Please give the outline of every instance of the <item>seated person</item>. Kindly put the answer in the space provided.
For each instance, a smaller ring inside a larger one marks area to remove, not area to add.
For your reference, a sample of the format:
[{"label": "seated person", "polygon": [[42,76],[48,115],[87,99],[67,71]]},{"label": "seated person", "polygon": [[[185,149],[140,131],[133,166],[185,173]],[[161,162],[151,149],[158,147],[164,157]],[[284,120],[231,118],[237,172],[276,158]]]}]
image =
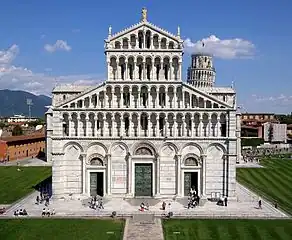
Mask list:
[{"label": "seated person", "polygon": [[166,206],[166,204],[163,200],[162,206],[162,210],[165,210]]},{"label": "seated person", "polygon": [[140,205],[140,211],[144,211],[145,207],[145,204],[142,202]]},{"label": "seated person", "polygon": [[23,215],[23,209],[20,209],[19,214],[19,215]]},{"label": "seated person", "polygon": [[46,214],[46,209],[44,207],[42,211],[42,216],[45,216]]},{"label": "seated person", "polygon": [[51,215],[55,215],[55,209],[53,209],[51,213]]},{"label": "seated person", "polygon": [[223,199],[221,198],[220,198],[217,203],[217,205],[222,206],[224,205]]},{"label": "seated person", "polygon": [[49,207],[46,212],[46,214],[49,218],[50,215],[50,212]]},{"label": "seated person", "polygon": [[26,216],[28,215],[26,209],[23,209],[23,215]]},{"label": "seated person", "polygon": [[147,210],[149,210],[149,204],[147,202],[145,206],[144,204],[144,209]]}]

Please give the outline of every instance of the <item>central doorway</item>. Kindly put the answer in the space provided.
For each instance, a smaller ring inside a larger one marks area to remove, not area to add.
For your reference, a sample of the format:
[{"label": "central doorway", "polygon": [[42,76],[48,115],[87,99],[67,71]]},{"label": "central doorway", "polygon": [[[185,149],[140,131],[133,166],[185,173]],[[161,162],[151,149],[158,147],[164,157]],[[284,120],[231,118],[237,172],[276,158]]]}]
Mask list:
[{"label": "central doorway", "polygon": [[184,172],[184,196],[188,196],[191,188],[194,188],[197,194],[198,194],[198,172]]},{"label": "central doorway", "polygon": [[104,196],[104,187],[103,189],[104,183],[104,179],[103,172],[91,172],[90,175],[90,196],[95,196],[99,195],[100,196]]},{"label": "central doorway", "polygon": [[152,196],[152,164],[144,163],[139,163],[135,164],[135,196]]}]

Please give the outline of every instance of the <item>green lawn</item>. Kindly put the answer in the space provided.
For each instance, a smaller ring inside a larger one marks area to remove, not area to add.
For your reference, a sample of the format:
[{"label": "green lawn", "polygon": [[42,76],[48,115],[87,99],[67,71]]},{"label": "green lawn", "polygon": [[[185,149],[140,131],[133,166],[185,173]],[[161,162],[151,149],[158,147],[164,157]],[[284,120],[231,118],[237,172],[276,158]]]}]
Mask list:
[{"label": "green lawn", "polygon": [[255,239],[256,240],[262,239],[267,240],[271,239],[272,240],[290,240],[292,235],[292,220],[177,220],[172,219],[163,221],[163,227],[165,240],[190,240],[199,239],[206,240],[211,239],[238,240],[242,239],[251,240]]},{"label": "green lawn", "polygon": [[117,220],[77,219],[11,219],[9,220],[0,220],[0,239],[10,240],[43,240],[47,239],[50,240],[59,239],[64,240],[68,239],[77,240],[88,239],[86,240],[95,239],[101,240],[116,239],[122,239],[124,224],[124,220]]},{"label": "green lawn", "polygon": [[18,167],[16,166],[10,166],[6,167],[0,167],[0,204],[9,204],[14,202],[22,197],[23,197],[34,190],[34,186],[51,176],[51,167],[20,167],[21,171],[17,171]]},{"label": "green lawn", "polygon": [[276,158],[269,159],[265,159],[261,160],[261,164],[267,168],[254,169],[250,169],[246,168],[237,169],[237,180],[241,183],[249,188],[254,191],[273,202],[277,201],[280,208],[282,209],[291,215],[292,213],[292,160]]}]

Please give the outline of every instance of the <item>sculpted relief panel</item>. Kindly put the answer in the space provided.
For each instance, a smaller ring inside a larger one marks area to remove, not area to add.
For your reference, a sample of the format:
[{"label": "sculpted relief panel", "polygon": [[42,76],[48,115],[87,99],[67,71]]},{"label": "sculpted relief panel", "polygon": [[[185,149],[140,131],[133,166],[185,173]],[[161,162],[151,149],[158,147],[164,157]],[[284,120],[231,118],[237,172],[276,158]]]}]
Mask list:
[{"label": "sculpted relief panel", "polygon": [[211,145],[213,146],[209,146],[207,150],[207,157],[213,159],[222,159],[224,153],[222,148],[216,145]]},{"label": "sculpted relief panel", "polygon": [[111,155],[114,156],[125,156],[127,152],[125,147],[123,145],[119,144],[118,144],[114,146],[111,151]]},{"label": "sculpted relief panel", "polygon": [[163,147],[161,151],[161,156],[174,157],[175,153],[175,149],[171,146],[169,145],[167,145]]}]

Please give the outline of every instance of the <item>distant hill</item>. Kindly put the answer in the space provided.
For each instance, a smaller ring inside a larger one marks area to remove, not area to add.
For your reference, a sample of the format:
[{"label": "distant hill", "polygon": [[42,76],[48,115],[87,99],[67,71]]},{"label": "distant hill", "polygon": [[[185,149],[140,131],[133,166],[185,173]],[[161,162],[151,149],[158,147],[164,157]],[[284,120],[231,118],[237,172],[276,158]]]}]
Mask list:
[{"label": "distant hill", "polygon": [[33,104],[31,107],[31,116],[34,117],[44,117],[44,115],[47,110],[45,106],[51,105],[51,98],[47,96],[43,95],[38,96],[28,92],[22,91],[17,91],[5,89],[4,90],[0,90],[0,116],[11,116],[15,114],[22,114],[28,117],[29,113],[29,112],[27,104],[27,99],[31,99]]}]

